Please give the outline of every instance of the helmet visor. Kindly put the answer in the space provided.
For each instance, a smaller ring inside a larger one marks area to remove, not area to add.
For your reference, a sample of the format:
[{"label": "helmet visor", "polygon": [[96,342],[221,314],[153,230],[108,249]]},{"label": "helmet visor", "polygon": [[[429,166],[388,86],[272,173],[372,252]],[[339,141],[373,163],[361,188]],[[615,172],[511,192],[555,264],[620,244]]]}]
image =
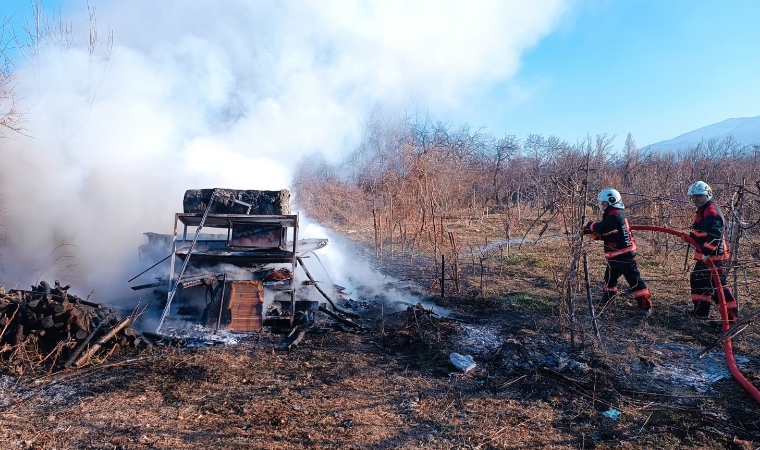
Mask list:
[{"label": "helmet visor", "polygon": [[690,200],[691,204],[695,207],[699,207],[706,203],[708,199],[708,195],[699,194],[695,194],[690,196]]}]

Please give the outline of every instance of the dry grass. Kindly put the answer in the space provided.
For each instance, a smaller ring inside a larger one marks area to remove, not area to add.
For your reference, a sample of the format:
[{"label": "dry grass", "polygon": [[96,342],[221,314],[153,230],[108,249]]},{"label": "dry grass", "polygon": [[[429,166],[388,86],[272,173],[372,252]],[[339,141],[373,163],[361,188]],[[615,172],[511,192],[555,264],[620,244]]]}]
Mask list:
[{"label": "dry grass", "polygon": [[[695,384],[667,377],[700,370],[693,354],[719,335],[718,330],[689,320],[682,312],[688,307],[688,281],[682,277],[683,251],[668,256],[650,254],[646,238],[642,235],[642,269],[655,295],[655,313],[645,321],[638,317],[630,294],[621,295],[601,316],[602,343],[592,337],[585,298],[579,294],[576,349],[572,349],[557,297],[557,280],[568,260],[562,242],[523,246],[518,253],[489,260],[481,291],[479,267],[463,264],[469,295],[449,296],[438,303],[452,310],[452,317],[429,320],[407,311],[386,316],[382,335],[379,309],[362,311],[369,333],[357,334],[329,330],[313,333],[293,352],[278,350],[285,337],[264,333],[232,347],[175,350],[145,354],[130,363],[65,373],[43,380],[0,378],[0,449],[296,449],[319,448],[352,449],[461,449],[698,448],[702,449],[753,448],[760,446],[757,406],[732,379]],[[455,374],[447,359],[451,351],[461,351],[466,329],[493,330],[500,343],[475,357],[479,367],[465,374]],[[429,287],[436,294],[434,263],[427,258],[403,255],[377,262],[388,273]],[[747,359],[741,368],[749,380],[760,386],[760,331],[754,325],[733,343],[736,354]],[[498,234],[498,219],[478,225],[479,231],[468,238],[465,225],[459,230],[463,242]],[[599,248],[589,246],[593,278],[598,289],[603,262]],[[758,299],[744,299],[743,310],[758,308]],[[622,412],[616,420],[601,415],[610,408]]]}]

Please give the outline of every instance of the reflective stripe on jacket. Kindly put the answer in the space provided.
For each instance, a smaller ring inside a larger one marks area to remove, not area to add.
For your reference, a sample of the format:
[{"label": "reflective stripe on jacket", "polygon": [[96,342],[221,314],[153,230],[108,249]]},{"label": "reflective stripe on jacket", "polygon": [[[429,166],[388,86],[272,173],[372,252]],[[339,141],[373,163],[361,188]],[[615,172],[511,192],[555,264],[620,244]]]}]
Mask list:
[{"label": "reflective stripe on jacket", "polygon": [[711,259],[715,261],[728,260],[730,257],[724,237],[725,225],[725,219],[723,213],[719,208],[711,199],[697,209],[695,218],[690,235],[695,241],[703,247],[701,252],[695,252],[694,259],[701,260],[705,254]]},{"label": "reflective stripe on jacket", "polygon": [[614,259],[622,256],[631,257],[635,257],[636,253],[636,244],[634,239],[624,210],[610,206],[605,209],[601,222],[588,222],[585,227],[588,231],[598,233],[603,241],[605,254],[605,259]]}]

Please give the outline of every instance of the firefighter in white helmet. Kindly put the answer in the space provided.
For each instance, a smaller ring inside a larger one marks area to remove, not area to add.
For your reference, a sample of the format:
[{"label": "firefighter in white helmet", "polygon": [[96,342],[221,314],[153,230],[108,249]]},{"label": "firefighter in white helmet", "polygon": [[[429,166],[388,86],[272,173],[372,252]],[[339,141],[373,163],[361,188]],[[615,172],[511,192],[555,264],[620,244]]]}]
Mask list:
[{"label": "firefighter in white helmet", "polygon": [[645,317],[651,315],[652,303],[650,293],[638,269],[636,259],[636,244],[624,211],[625,207],[620,194],[616,189],[608,188],[601,191],[597,197],[600,208],[603,212],[602,220],[598,222],[588,222],[581,226],[580,235],[591,234],[593,238],[603,240],[605,255],[607,262],[604,278],[605,284],[601,303],[606,303],[615,296],[618,290],[618,279],[623,275],[630,286],[640,311]]},{"label": "firefighter in white helmet", "polygon": [[726,272],[726,264],[730,257],[724,237],[724,233],[726,221],[722,211],[713,201],[713,193],[711,187],[703,181],[697,181],[688,188],[687,194],[692,207],[696,209],[696,215],[689,236],[702,246],[702,251],[696,251],[694,257],[697,261],[690,275],[691,297],[693,304],[692,316],[706,320],[709,316],[712,302],[718,304],[718,296],[707,261],[712,260],[718,270],[719,277],[722,285],[730,322],[735,322],[738,318],[738,305],[727,285]]}]

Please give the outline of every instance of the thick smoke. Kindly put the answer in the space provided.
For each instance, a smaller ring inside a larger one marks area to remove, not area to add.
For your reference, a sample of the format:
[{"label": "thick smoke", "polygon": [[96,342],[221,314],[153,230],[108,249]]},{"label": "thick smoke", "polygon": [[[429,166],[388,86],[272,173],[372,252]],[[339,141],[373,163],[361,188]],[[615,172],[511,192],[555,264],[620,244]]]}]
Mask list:
[{"label": "thick smoke", "polygon": [[402,107],[412,102],[432,111],[455,111],[469,107],[466,99],[506,80],[518,70],[520,54],[555,27],[565,8],[563,0],[451,2],[438,1],[316,2],[290,1],[90,1],[90,20],[84,0],[67,4],[48,22],[70,24],[69,36],[52,30],[32,50],[16,56],[12,87],[25,116],[25,132],[0,142],[0,222],[5,240],[0,250],[4,271],[0,283],[24,288],[38,279],[60,279],[84,291],[113,292],[146,265],[137,260],[137,247],[145,242],[144,231],[170,232],[186,188],[278,189],[289,188],[293,168],[301,157],[318,151],[333,159],[356,144],[366,112],[377,105]]}]

